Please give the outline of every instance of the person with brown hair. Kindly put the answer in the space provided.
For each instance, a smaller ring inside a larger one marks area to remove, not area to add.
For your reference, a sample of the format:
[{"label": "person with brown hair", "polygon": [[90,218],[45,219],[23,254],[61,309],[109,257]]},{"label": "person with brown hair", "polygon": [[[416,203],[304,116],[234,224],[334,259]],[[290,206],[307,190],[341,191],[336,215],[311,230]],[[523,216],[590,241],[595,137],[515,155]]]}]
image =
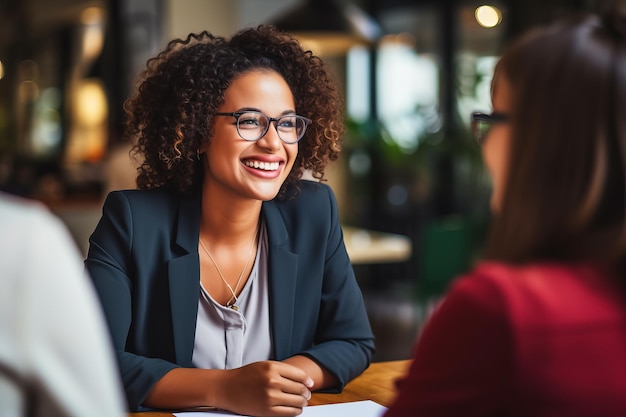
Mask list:
[{"label": "person with brown hair", "polygon": [[208,406],[254,416],[300,414],[313,390],[339,390],[368,366],[374,351],[373,337],[362,297],[344,244],[334,192],[322,182],[302,180],[304,170],[320,181],[326,165],[338,156],[342,131],[342,100],[322,61],[290,36],[272,26],[243,29],[228,39],[204,32],[171,42],[165,50],[150,61],[135,95],[124,104],[129,117],[127,127],[141,161],[136,190],[110,192],[105,202],[102,217],[91,238],[86,266],[96,284],[111,330],[131,411],[148,408],[179,409]]},{"label": "person with brown hair", "polygon": [[474,269],[456,281],[418,338],[409,373],[397,382],[398,396],[384,417],[415,416],[624,416],[626,407],[626,8],[616,1],[600,15],[571,16],[522,36],[506,48],[496,67],[492,90],[493,114],[472,114],[486,165],[493,177],[492,211],[494,215],[483,259]]}]

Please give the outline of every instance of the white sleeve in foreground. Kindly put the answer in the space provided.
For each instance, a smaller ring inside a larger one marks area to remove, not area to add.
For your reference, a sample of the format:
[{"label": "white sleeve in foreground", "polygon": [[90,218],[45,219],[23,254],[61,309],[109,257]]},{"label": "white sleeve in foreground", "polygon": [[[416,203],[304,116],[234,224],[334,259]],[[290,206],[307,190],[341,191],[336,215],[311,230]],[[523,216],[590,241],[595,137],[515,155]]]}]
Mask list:
[{"label": "white sleeve in foreground", "polygon": [[62,223],[50,213],[44,210],[33,216],[23,230],[25,240],[30,248],[22,268],[20,302],[17,306],[16,316],[21,334],[20,340],[28,373],[28,379],[34,386],[37,397],[36,415],[47,416],[125,416],[118,368],[115,362],[111,344],[97,297],[90,281],[85,274],[77,247]]}]

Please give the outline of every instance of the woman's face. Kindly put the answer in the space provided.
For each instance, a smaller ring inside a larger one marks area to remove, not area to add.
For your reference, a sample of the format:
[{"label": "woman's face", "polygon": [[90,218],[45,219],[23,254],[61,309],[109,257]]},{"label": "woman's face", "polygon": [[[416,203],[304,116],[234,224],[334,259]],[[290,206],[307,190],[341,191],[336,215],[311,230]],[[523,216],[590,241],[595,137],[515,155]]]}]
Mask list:
[{"label": "woman's face", "polygon": [[[491,199],[491,207],[493,212],[498,212],[502,205],[508,170],[511,139],[511,128],[508,122],[494,123],[489,132],[482,145],[482,153],[484,161],[491,175],[493,184],[493,189]],[[499,113],[510,116],[510,111],[511,91],[509,82],[504,76],[500,76],[496,79],[492,101],[493,113]]]},{"label": "woman's face", "polygon": [[[206,149],[207,164],[205,185],[239,197],[266,201],[274,198],[293,167],[298,151],[298,144],[287,144],[280,139],[275,128],[275,122],[271,123],[265,136],[254,142],[243,140],[238,133],[235,118],[230,116],[215,116],[213,134]],[[255,110],[275,119],[286,114],[295,114],[294,98],[288,85],[282,76],[271,70],[261,69],[244,73],[233,80],[225,93],[225,100],[217,111],[228,113],[243,110]]]}]

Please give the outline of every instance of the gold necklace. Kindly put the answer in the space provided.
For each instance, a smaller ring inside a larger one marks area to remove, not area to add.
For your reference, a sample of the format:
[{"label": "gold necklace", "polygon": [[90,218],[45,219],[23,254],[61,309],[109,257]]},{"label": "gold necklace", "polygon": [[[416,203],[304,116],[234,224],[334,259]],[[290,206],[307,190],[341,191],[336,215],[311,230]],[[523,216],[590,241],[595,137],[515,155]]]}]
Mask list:
[{"label": "gold necklace", "polygon": [[254,243],[258,234],[258,226],[256,231],[253,237],[250,247],[247,260],[240,274],[238,279],[234,290],[224,277],[219,267],[200,238],[199,237],[199,242],[204,251],[207,255],[214,265],[221,279],[229,290],[232,296],[229,299],[225,305],[238,312],[239,307],[235,303],[239,300],[236,294],[239,288],[243,275],[247,268],[252,257]]}]

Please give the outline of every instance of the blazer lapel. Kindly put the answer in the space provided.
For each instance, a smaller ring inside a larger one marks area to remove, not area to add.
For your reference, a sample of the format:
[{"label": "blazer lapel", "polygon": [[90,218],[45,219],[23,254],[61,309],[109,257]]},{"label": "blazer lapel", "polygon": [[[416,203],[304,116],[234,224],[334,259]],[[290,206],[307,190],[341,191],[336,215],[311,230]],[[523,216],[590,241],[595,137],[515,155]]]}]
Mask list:
[{"label": "blazer lapel", "polygon": [[268,276],[270,291],[270,316],[275,357],[276,360],[281,360],[287,357],[291,351],[290,345],[292,338],[296,282],[298,255],[288,250],[288,234],[281,216],[274,202],[270,201],[263,204],[263,212],[267,227],[269,247]]},{"label": "blazer lapel", "polygon": [[174,254],[168,265],[168,273],[173,332],[176,362],[183,366],[192,366],[192,360],[198,305],[198,300],[200,288],[199,281],[200,271],[197,247],[198,243],[200,214],[201,207],[200,198],[195,198],[182,200],[179,209],[177,223],[173,228],[176,232],[175,241],[178,248],[173,248]]},{"label": "blazer lapel", "polygon": [[[199,198],[181,201],[176,227],[177,233],[175,242],[181,252],[180,256],[174,256],[168,265],[169,286],[176,362],[183,366],[192,366],[192,359],[198,308],[198,303],[190,300],[197,300],[200,292],[199,279],[200,274],[197,247],[198,243],[201,202]],[[292,350],[290,346],[292,338],[298,255],[288,250],[288,232],[274,201],[263,203],[263,213],[266,223],[269,243],[268,276],[270,291],[270,316],[275,358],[279,360],[286,358]]]}]

